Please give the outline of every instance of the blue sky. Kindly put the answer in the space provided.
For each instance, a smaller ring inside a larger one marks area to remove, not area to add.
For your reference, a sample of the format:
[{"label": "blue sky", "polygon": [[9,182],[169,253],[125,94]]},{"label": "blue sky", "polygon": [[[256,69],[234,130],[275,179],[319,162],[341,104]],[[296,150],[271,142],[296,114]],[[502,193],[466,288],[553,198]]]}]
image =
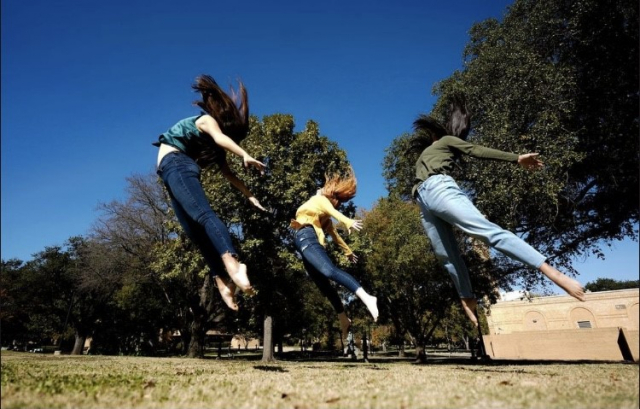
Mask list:
[{"label": "blue sky", "polygon": [[[125,197],[126,176],[152,172],[157,151],[150,143],[177,120],[198,112],[191,104],[196,96],[189,87],[197,74],[210,73],[223,87],[241,77],[249,91],[251,112],[259,117],[276,113],[292,113],[300,130],[309,118],[318,122],[322,134],[337,142],[346,151],[359,179],[357,205],[369,209],[385,192],[381,169],[384,150],[394,138],[408,131],[417,113],[429,111],[436,99],[431,95],[432,85],[462,66],[462,54],[472,24],[491,17],[501,18],[511,0],[416,1],[246,1],[230,2],[183,0],[179,1],[3,0],[1,36],[2,46],[1,257],[26,260],[46,246],[61,244],[71,236],[86,234],[98,216],[96,205]],[[605,251],[607,262],[589,259],[575,261],[584,283],[602,277],[630,280],[638,278],[638,243],[624,241]]]}]

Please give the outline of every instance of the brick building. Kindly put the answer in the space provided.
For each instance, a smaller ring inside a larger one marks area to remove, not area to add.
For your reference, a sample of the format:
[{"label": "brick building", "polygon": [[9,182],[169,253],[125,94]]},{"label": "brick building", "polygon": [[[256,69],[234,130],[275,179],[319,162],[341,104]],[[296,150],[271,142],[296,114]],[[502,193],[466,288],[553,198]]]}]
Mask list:
[{"label": "brick building", "polygon": [[495,358],[542,359],[638,360],[639,300],[639,289],[622,290],[587,293],[585,302],[581,302],[567,295],[529,298],[523,296],[518,299],[507,301],[501,301],[491,306],[487,314],[489,334],[484,337],[485,347],[489,355]]}]

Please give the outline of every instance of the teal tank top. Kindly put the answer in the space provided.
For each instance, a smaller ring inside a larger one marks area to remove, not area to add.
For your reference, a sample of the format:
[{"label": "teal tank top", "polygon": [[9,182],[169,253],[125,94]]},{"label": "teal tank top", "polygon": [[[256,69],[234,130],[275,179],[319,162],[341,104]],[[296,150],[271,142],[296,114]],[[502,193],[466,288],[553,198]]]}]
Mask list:
[{"label": "teal tank top", "polygon": [[168,130],[159,136],[158,141],[152,144],[159,147],[161,143],[172,146],[197,161],[202,155],[206,151],[206,163],[198,163],[201,165],[208,165],[214,162],[219,162],[226,156],[224,149],[217,145],[213,139],[206,133],[199,131],[194,122],[203,115],[199,115],[180,120]]}]

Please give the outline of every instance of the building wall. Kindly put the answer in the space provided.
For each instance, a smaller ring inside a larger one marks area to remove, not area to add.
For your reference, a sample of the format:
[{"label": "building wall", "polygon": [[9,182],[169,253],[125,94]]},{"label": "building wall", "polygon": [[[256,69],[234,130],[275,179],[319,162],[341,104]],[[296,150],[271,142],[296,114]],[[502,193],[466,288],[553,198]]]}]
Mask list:
[{"label": "building wall", "polygon": [[490,335],[507,334],[522,332],[563,330],[587,328],[624,328],[636,332],[639,328],[639,289],[628,289],[626,290],[606,291],[586,294],[586,302],[581,302],[568,295],[558,296],[537,297],[530,299],[507,301],[500,301],[496,304],[491,306],[487,314],[487,318]]}]

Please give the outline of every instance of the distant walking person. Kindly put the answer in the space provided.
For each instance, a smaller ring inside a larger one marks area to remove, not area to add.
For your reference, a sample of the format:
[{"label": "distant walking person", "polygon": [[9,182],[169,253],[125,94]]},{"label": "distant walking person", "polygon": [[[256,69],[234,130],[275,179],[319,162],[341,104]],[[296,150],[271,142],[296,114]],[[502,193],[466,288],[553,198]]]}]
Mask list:
[{"label": "distant walking person", "polygon": [[[195,102],[204,112],[199,115],[180,120],[167,131],[153,144],[159,147],[157,162],[157,172],[167,188],[175,214],[186,234],[199,248],[211,271],[224,302],[233,310],[238,309],[235,299],[236,286],[246,293],[252,293],[252,288],[248,278],[246,265],[239,262],[227,228],[211,208],[200,181],[201,169],[215,165],[226,179],[248,198],[249,203],[261,211],[265,210],[245,185],[230,169],[226,157],[227,150],[243,159],[244,168],[253,167],[264,173],[265,165],[251,156],[237,144],[247,136],[249,124],[249,110],[247,93],[243,84],[239,83],[239,95],[232,91],[232,96],[227,95],[210,75],[200,75],[192,86],[203,98]],[[229,277],[220,275],[221,262]]]},{"label": "distant walking person", "polygon": [[468,271],[461,257],[453,231],[452,226],[456,227],[515,260],[538,270],[576,299],[585,301],[583,287],[575,280],[563,274],[547,263],[545,257],[516,235],[487,220],[462,191],[450,175],[458,158],[463,154],[482,159],[491,159],[516,163],[527,169],[537,169],[543,167],[543,163],[537,158],[538,153],[530,153],[519,155],[477,145],[465,141],[470,129],[470,115],[463,97],[455,97],[451,105],[448,121],[445,127],[429,116],[421,115],[413,124],[418,136],[413,139],[413,148],[422,152],[416,163],[416,176],[417,182],[413,189],[413,194],[421,209],[422,224],[430,240],[436,255],[450,275],[461,298],[462,305],[469,319],[477,326],[476,309],[476,299],[473,293]]},{"label": "distant walking person", "polygon": [[298,208],[295,219],[291,221],[291,226],[295,231],[295,245],[302,257],[305,268],[308,274],[322,293],[326,296],[338,314],[342,332],[342,338],[346,338],[351,322],[346,313],[338,293],[332,286],[329,280],[334,281],[352,292],[366,305],[375,322],[378,316],[377,298],[368,294],[354,277],[335,266],[328,256],[325,249],[325,233],[329,234],[335,243],[340,246],[351,262],[356,263],[358,258],[338,234],[331,219],[334,218],[345,225],[349,233],[352,229],[358,231],[362,229],[362,221],[348,218],[335,209],[340,205],[352,199],[356,193],[356,178],[351,168],[348,173],[343,177],[338,174],[327,176],[323,188],[318,190],[316,194]]}]

